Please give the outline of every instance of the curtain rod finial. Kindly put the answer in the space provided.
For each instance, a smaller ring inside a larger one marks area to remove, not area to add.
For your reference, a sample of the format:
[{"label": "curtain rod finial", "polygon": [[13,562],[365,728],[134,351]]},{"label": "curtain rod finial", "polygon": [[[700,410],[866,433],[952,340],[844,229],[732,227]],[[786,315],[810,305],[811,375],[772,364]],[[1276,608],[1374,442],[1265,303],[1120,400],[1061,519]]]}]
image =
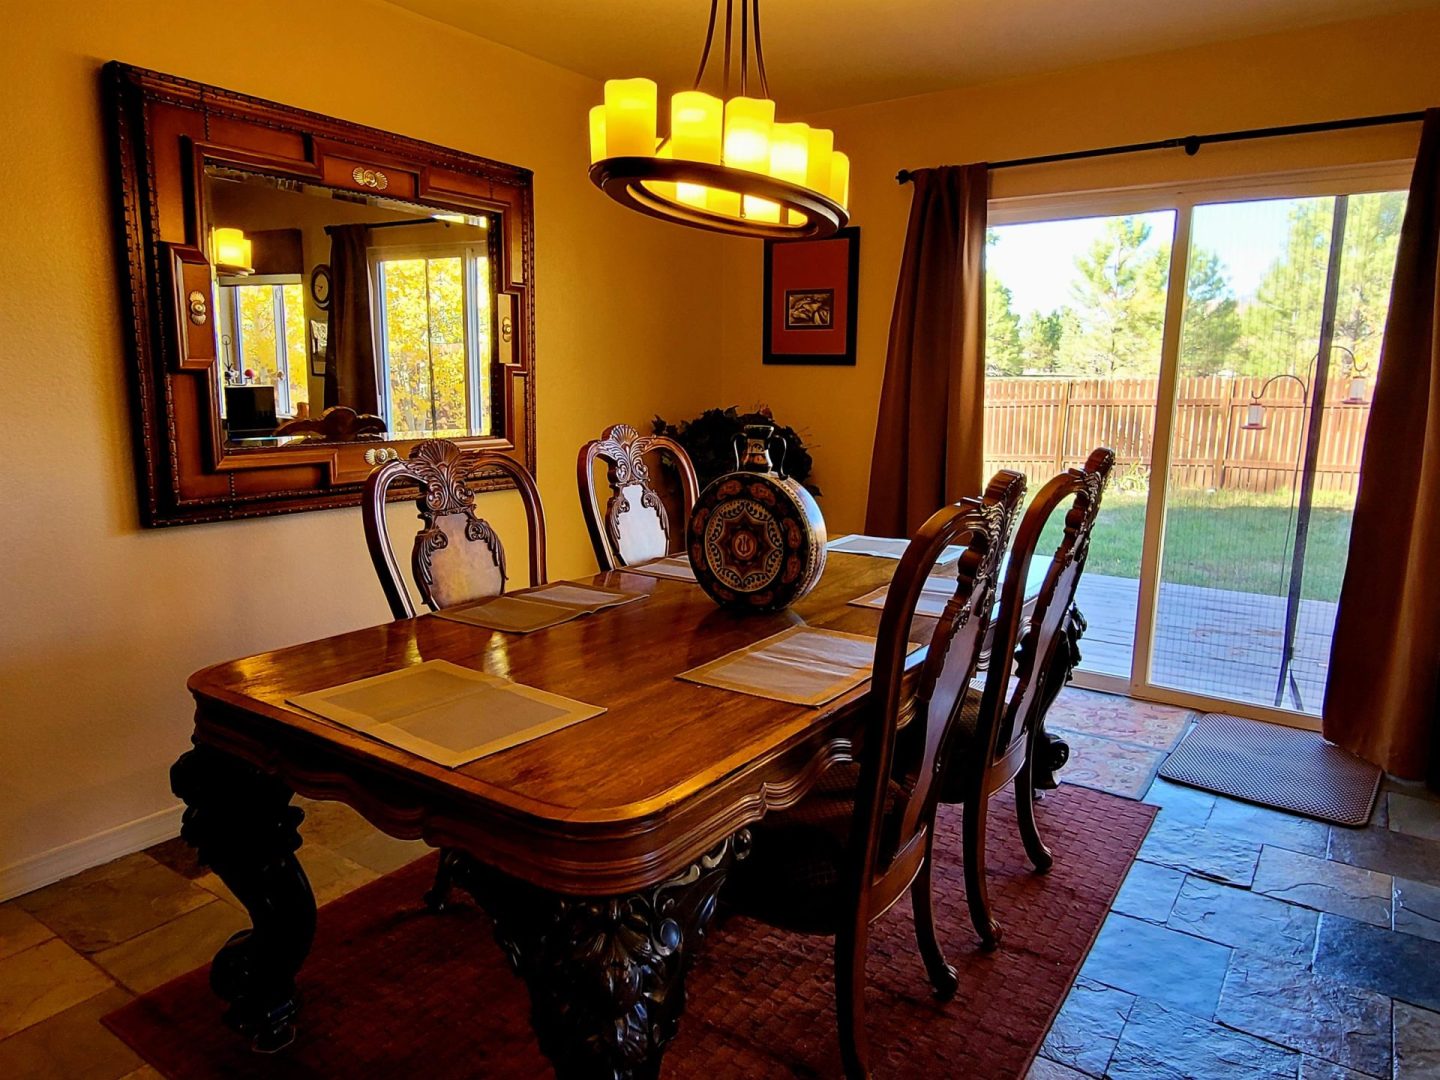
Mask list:
[{"label": "curtain rod finial", "polygon": [[908,170],[902,169],[896,175],[896,182],[902,185],[911,181],[912,177],[912,173]]}]

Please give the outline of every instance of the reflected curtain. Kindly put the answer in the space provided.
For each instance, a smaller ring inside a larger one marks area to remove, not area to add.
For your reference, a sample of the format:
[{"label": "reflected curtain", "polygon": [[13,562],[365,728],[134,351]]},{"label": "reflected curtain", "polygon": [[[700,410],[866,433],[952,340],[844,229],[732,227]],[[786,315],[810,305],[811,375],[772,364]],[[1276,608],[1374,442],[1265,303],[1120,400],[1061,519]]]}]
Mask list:
[{"label": "reflected curtain", "polygon": [[379,412],[371,284],[367,259],[368,229],[363,225],[331,226],[331,253],[330,258],[331,300],[326,351],[325,406],[345,405],[360,413],[374,414]]},{"label": "reflected curtain", "polygon": [[1393,289],[1364,449],[1347,566],[1339,603],[1323,715],[1325,737],[1400,777],[1440,782],[1440,531],[1440,235],[1440,108],[1427,111],[1400,238]]},{"label": "reflected curtain", "polygon": [[892,316],[885,373],[872,458],[866,532],[882,536],[909,536],[937,509],[964,496],[979,496],[982,491],[983,451],[984,336],[985,332],[983,257],[987,222],[988,168],[984,163],[923,169],[912,172],[912,205]]}]

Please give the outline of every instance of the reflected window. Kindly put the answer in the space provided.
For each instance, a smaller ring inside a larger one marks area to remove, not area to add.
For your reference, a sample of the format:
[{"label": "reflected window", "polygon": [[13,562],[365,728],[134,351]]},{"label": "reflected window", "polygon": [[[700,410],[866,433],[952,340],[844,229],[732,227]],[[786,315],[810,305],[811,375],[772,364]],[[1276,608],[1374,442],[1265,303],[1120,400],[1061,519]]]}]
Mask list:
[{"label": "reflected window", "polygon": [[261,279],[254,278],[220,279],[222,301],[227,307],[227,341],[221,340],[225,352],[223,378],[228,386],[274,387],[276,413],[287,418],[295,415],[309,400],[306,359],[304,288],[299,277],[277,275]]},{"label": "reflected window", "polygon": [[392,432],[426,432],[438,437],[457,437],[491,429],[489,362],[491,355],[491,299],[489,256],[484,245],[468,245],[417,249],[372,248],[370,258],[374,282],[378,377],[383,413]]}]

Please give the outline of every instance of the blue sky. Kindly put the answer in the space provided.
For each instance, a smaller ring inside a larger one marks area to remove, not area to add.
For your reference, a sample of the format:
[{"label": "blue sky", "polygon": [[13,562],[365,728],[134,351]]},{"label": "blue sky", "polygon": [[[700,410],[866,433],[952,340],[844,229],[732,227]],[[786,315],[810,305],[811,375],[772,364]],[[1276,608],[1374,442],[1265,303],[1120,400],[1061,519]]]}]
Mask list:
[{"label": "blue sky", "polygon": [[[994,227],[1000,241],[987,250],[987,268],[1012,290],[1014,311],[1022,317],[1032,311],[1049,312],[1072,301],[1069,285],[1075,276],[1075,258],[1085,254],[1104,229],[1105,217]],[[1252,295],[1270,264],[1283,252],[1288,229],[1288,214],[1296,200],[1270,200],[1197,207],[1192,226],[1192,243],[1219,255],[1235,295],[1242,300]],[[1137,216],[1152,226],[1149,247],[1169,246],[1174,226],[1174,212],[1166,211]]]}]

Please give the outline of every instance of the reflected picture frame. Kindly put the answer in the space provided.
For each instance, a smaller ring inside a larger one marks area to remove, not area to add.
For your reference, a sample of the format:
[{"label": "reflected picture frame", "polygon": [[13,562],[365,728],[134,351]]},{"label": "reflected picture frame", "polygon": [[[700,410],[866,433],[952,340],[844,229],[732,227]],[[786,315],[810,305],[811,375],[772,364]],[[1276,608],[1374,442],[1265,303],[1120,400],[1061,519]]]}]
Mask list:
[{"label": "reflected picture frame", "polygon": [[762,343],[764,364],[855,366],[860,235],[858,226],[841,229],[832,238],[766,241],[764,250]]}]

